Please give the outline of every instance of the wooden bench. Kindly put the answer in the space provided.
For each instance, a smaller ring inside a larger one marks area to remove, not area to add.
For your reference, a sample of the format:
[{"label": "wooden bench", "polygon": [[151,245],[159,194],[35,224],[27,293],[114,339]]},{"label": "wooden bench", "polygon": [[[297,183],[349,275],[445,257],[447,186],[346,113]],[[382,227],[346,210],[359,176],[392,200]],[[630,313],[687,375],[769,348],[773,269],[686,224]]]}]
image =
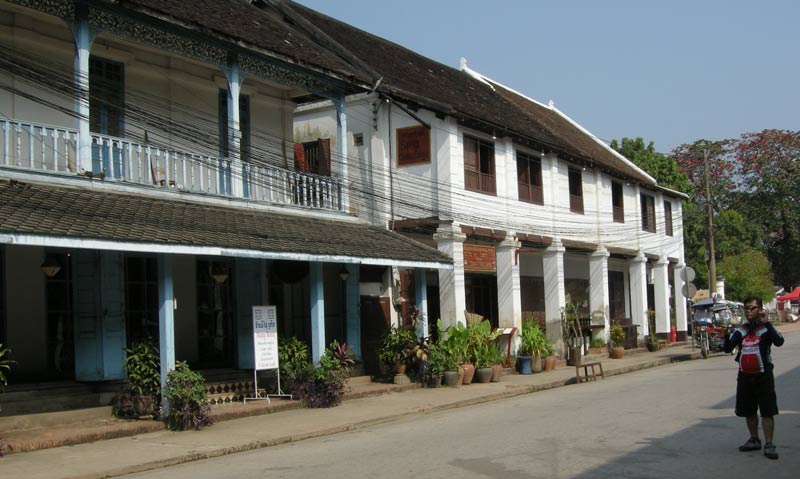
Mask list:
[{"label": "wooden bench", "polygon": [[[576,383],[587,382],[591,379],[596,381],[597,379],[595,367],[599,367],[600,375],[604,380],[605,378],[601,360],[592,362],[583,362],[577,365],[576,366]],[[583,369],[583,379],[581,376],[581,369]],[[589,368],[591,368],[591,376],[589,373]]]}]

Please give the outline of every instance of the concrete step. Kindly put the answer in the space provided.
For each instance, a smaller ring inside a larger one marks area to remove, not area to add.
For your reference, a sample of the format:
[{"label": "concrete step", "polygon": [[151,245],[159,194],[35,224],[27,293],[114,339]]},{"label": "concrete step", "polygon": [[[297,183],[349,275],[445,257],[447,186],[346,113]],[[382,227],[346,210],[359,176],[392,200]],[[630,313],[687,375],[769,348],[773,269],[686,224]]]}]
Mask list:
[{"label": "concrete step", "polygon": [[10,431],[24,429],[33,429],[67,424],[78,423],[100,419],[108,419],[112,418],[112,406],[100,406],[77,409],[73,409],[61,411],[31,414],[6,415],[5,407],[0,418],[0,431]]}]

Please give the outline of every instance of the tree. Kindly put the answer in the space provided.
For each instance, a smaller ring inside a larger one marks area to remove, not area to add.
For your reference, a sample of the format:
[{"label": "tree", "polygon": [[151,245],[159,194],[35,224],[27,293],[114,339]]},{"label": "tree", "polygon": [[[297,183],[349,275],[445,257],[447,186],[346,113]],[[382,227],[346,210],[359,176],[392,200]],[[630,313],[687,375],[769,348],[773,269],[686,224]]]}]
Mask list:
[{"label": "tree", "polygon": [[628,159],[655,179],[659,185],[674,190],[685,193],[689,193],[690,187],[687,176],[680,171],[675,161],[661,153],[656,152],[652,141],[645,146],[644,140],[640,137],[633,139],[623,137],[620,143],[613,139],[610,146]]},{"label": "tree", "polygon": [[744,133],[735,147],[735,160],[742,199],[739,203],[746,219],[759,225],[764,232],[763,239],[777,282],[785,288],[789,288],[800,283],[800,165],[800,131],[774,130],[764,130],[757,133]]},{"label": "tree", "polygon": [[741,300],[751,295],[755,295],[767,299],[773,298],[773,279],[771,270],[772,266],[769,260],[764,254],[754,250],[749,250],[742,253],[727,257],[718,264],[718,270],[725,278],[726,298]]}]

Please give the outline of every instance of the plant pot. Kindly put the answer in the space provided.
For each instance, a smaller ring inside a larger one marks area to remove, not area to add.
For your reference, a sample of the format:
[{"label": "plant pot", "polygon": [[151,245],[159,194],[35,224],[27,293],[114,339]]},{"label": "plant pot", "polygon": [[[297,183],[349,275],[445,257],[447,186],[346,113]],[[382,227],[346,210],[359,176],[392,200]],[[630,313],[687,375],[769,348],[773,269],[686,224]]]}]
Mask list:
[{"label": "plant pot", "polygon": [[538,373],[542,372],[543,367],[541,355],[537,354],[533,356],[532,355],[531,364],[531,368],[533,373]]},{"label": "plant pot", "polygon": [[582,347],[569,347],[569,357],[566,363],[571,366],[579,366],[581,363]]},{"label": "plant pot", "polygon": [[395,364],[395,374],[405,374],[406,370],[406,364],[401,362]]},{"label": "plant pot", "polygon": [[426,386],[430,388],[437,388],[441,387],[442,383],[442,376],[443,375],[439,374],[426,375]]},{"label": "plant pot", "polygon": [[464,375],[463,384],[466,385],[471,384],[475,373],[475,366],[470,363],[465,363],[461,365],[464,371]]},{"label": "plant pot", "polygon": [[492,364],[492,369],[493,373],[491,378],[491,382],[499,382],[502,376],[503,372],[503,366],[500,364],[494,364],[493,366]]},{"label": "plant pot", "polygon": [[545,358],[544,363],[543,370],[545,371],[549,371],[555,369],[556,363],[556,356],[554,355],[550,355]]},{"label": "plant pot", "polygon": [[619,346],[621,347],[612,347],[611,352],[611,358],[614,359],[621,359],[624,355],[624,347]]},{"label": "plant pot", "polygon": [[520,374],[527,375],[532,374],[531,361],[531,356],[518,356],[517,360],[518,362],[518,371]]},{"label": "plant pot", "polygon": [[491,367],[486,367],[484,368],[480,368],[476,369],[475,373],[477,382],[482,383],[486,383],[490,382],[493,374],[493,371]]},{"label": "plant pot", "polygon": [[131,398],[134,412],[138,418],[146,418],[153,417],[155,410],[155,402],[153,397],[148,395],[133,395]]},{"label": "plant pot", "polygon": [[650,352],[654,352],[658,350],[658,343],[656,342],[652,342],[648,341],[646,344],[647,350]]},{"label": "plant pot", "polygon": [[454,387],[460,386],[458,380],[460,375],[458,371],[445,371],[443,374],[444,385]]}]

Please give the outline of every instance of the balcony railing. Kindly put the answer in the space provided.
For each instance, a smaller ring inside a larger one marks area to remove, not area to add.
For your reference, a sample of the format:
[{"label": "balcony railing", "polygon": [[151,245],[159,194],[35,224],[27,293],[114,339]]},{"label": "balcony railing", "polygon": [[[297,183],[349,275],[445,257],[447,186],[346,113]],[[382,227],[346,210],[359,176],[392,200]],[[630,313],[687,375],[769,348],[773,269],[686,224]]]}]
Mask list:
[{"label": "balcony railing", "polygon": [[478,192],[494,195],[496,194],[496,186],[495,177],[493,174],[489,174],[467,170],[465,170],[465,189]]},{"label": "balcony railing", "polygon": [[583,197],[575,195],[570,195],[570,211],[575,213],[584,214],[584,208]]},{"label": "balcony railing", "polygon": [[[342,209],[342,184],[337,178],[292,171],[270,165],[245,162],[237,169],[229,158],[218,158],[151,145],[144,145],[121,138],[92,134],[91,153],[91,170],[95,176],[101,174],[104,180],[139,184],[152,187],[231,197],[236,196],[260,202],[338,211]],[[0,119],[2,129],[0,151],[0,166],[47,173],[75,174],[81,173],[77,150],[78,132],[72,129]]]},{"label": "balcony railing", "polygon": [[619,223],[624,223],[624,208],[621,206],[614,206],[612,207],[613,215],[613,221]]},{"label": "balcony railing", "polygon": [[520,201],[522,201],[542,205],[544,204],[543,199],[543,187],[526,183],[518,183],[518,192]]}]

